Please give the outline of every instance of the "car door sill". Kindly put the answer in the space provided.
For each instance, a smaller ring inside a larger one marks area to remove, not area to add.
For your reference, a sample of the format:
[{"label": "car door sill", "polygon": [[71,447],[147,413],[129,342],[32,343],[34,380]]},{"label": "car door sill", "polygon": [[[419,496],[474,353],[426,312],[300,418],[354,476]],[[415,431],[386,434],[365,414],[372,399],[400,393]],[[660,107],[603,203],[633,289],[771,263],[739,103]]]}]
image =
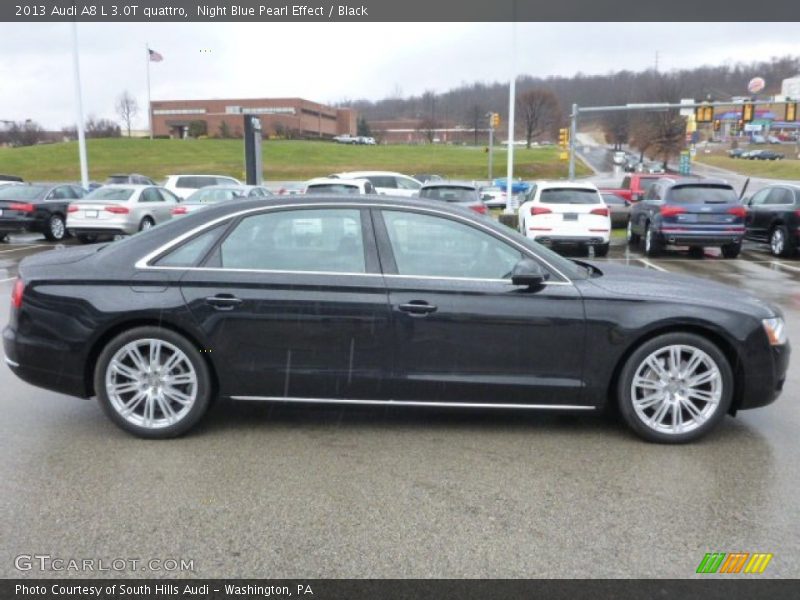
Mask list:
[{"label": "car door sill", "polygon": [[596,410],[596,406],[576,405],[502,403],[482,403],[392,400],[344,399],[312,398],[301,398],[277,396],[230,396],[231,399],[239,401],[274,401],[298,403],[344,404],[359,405],[382,405],[428,407],[476,408],[497,409],[524,409],[547,410]]}]

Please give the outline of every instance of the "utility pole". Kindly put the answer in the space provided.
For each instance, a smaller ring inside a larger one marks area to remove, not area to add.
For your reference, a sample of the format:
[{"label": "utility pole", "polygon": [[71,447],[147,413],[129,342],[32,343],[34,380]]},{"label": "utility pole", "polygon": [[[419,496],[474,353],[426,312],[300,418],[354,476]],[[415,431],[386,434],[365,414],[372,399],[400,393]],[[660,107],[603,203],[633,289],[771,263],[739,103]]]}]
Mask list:
[{"label": "utility pole", "polygon": [[81,179],[81,183],[84,189],[88,189],[89,182],[88,171],[88,165],[84,129],[82,99],[78,44],[77,23],[73,21],[72,26],[73,56],[74,84],[75,88],[76,110],[76,126],[78,139]]},{"label": "utility pole", "polygon": [[578,107],[577,103],[573,103],[570,118],[569,152],[569,161],[568,176],[571,181],[575,178],[575,138],[577,131]]}]

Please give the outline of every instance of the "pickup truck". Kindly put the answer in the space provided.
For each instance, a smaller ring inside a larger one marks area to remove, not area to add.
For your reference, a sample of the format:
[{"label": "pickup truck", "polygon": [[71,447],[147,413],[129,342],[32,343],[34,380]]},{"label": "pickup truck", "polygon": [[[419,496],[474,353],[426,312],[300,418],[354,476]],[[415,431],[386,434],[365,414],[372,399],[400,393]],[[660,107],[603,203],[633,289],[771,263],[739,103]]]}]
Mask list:
[{"label": "pickup truck", "polygon": [[664,178],[676,179],[677,175],[667,174],[633,173],[624,177],[620,188],[601,188],[599,192],[614,194],[631,202],[636,202],[643,199],[650,187],[658,180]]}]

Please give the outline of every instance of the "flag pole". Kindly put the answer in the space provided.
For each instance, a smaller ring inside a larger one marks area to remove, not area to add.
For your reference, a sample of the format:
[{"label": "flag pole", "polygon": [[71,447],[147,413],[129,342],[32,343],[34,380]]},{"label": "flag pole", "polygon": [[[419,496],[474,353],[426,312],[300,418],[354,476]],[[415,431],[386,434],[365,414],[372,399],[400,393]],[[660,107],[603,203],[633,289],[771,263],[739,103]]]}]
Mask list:
[{"label": "flag pole", "polygon": [[150,74],[150,54],[149,43],[146,43],[146,50],[147,72],[147,101],[148,123],[148,127],[151,141],[153,139],[153,129],[152,118],[151,97]]},{"label": "flag pole", "polygon": [[75,87],[76,109],[76,126],[78,141],[81,178],[81,183],[84,189],[88,189],[89,182],[88,173],[88,165],[84,129],[82,99],[78,46],[77,22],[73,21],[72,26],[73,56],[74,83]]}]

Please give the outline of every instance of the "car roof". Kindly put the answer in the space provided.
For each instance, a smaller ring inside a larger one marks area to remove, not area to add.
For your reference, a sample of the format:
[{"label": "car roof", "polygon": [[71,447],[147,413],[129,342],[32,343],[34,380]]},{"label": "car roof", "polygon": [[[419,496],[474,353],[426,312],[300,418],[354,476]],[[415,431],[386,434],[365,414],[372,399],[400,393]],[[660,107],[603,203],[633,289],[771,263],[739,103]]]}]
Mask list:
[{"label": "car roof", "polygon": [[467,188],[476,190],[479,188],[474,183],[466,181],[450,180],[431,180],[422,184],[422,188],[447,187],[456,187]]},{"label": "car roof", "polygon": [[591,182],[565,180],[540,180],[533,183],[540,189],[553,188],[562,188],[567,187],[575,189],[585,189],[598,191],[597,186]]},{"label": "car roof", "polygon": [[106,184],[96,189],[105,189],[109,188],[114,189],[133,189],[137,190],[154,187],[162,187],[157,185],[145,184],[123,183],[115,183],[113,184]]},{"label": "car roof", "polygon": [[352,171],[348,172],[335,173],[336,176],[350,179],[362,177],[375,176],[400,176],[414,179],[413,177],[399,172],[383,171]]},{"label": "car roof", "polygon": [[670,187],[678,185],[689,185],[693,184],[706,185],[719,185],[732,187],[730,183],[720,178],[712,178],[690,177],[682,176],[684,177],[672,178],[663,178],[659,180],[660,184]]},{"label": "car roof", "polygon": [[219,174],[199,173],[181,173],[179,174],[175,174],[167,175],[168,178],[173,177],[222,177],[230,179],[237,179],[232,176]]},{"label": "car roof", "polygon": [[305,185],[323,185],[327,184],[332,185],[365,184],[369,181],[362,178],[341,178],[322,177],[309,180]]},{"label": "car roof", "polygon": [[203,187],[198,190],[219,189],[235,189],[239,190],[248,191],[255,188],[263,188],[266,186],[260,185],[238,184],[217,184]]}]

